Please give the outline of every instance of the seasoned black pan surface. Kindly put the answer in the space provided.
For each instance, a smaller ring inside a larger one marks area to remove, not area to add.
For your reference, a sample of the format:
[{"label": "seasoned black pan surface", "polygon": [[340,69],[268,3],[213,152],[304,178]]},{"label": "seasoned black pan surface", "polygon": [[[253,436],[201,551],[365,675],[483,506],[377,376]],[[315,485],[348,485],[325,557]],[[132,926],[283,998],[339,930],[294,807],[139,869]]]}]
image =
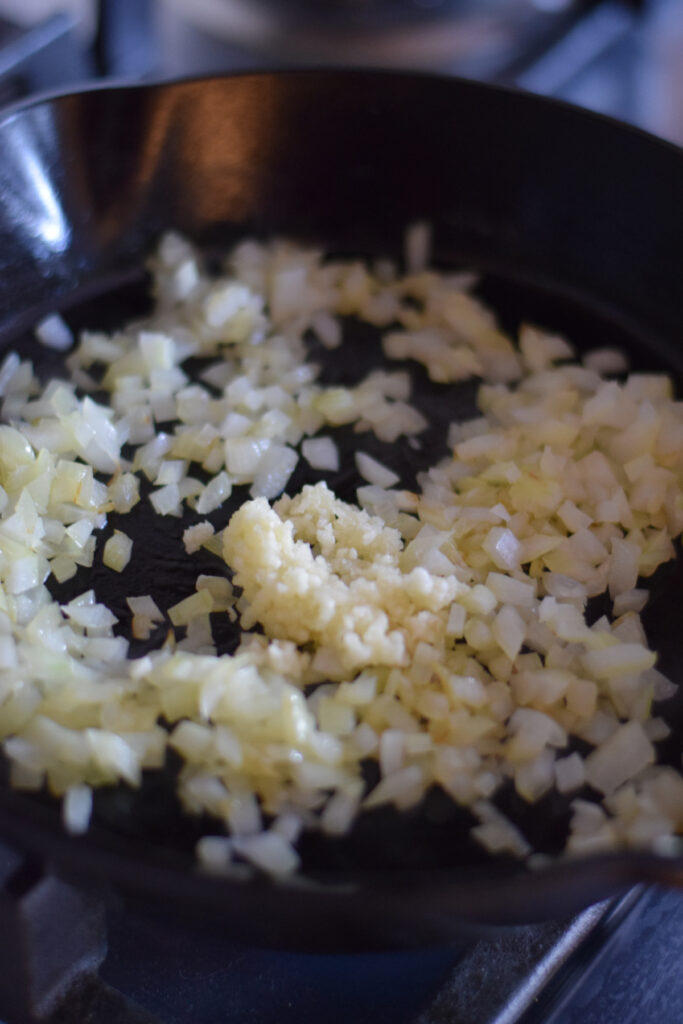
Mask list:
[{"label": "seasoned black pan surface", "polygon": [[[253,75],[87,92],[34,102],[0,117],[0,345],[29,353],[44,378],[63,372],[60,356],[36,345],[29,330],[41,315],[59,308],[72,327],[113,328],[148,308],[143,260],[166,228],[181,230],[215,253],[247,234],[288,236],[342,254],[399,255],[404,225],[420,216],[434,223],[436,263],[479,271],[479,293],[512,331],[525,319],[563,332],[582,348],[617,344],[629,351],[634,366],[681,374],[683,153],[636,131],[557,103],[465,82],[420,76],[347,72],[310,72]],[[77,881],[110,885],[131,897],[201,916],[247,941],[304,949],[398,948],[446,941],[471,928],[535,920],[568,913],[640,880],[682,881],[683,862],[644,852],[587,858],[531,871],[509,861],[493,860],[468,839],[469,816],[435,790],[415,813],[378,810],[362,816],[350,837],[333,841],[312,835],[303,838],[304,877],[289,885],[205,877],[193,869],[192,845],[211,823],[182,816],[173,794],[174,761],[161,773],[151,773],[138,793],[122,787],[98,792],[93,829],[79,840],[63,834],[57,806],[48,799],[10,791],[4,774],[0,788],[0,833]],[[191,592],[201,560],[180,558],[182,530],[197,517],[158,523],[144,501],[126,519],[125,529],[146,553],[120,576],[93,567],[54,592],[67,598],[91,586],[123,620],[126,594],[150,592],[163,608]],[[431,422],[419,454],[406,443],[374,449],[411,486],[417,471],[445,454],[445,425],[474,412],[475,383],[446,388],[432,384],[418,368],[413,374],[414,401]],[[683,569],[680,559],[658,571],[644,619],[662,671],[681,682]],[[505,790],[498,799],[541,853],[558,854],[567,830],[568,804],[556,794],[530,806]],[[382,362],[376,336],[367,326],[351,323],[344,353],[315,351],[326,381],[351,382]],[[661,760],[680,767],[683,738],[683,693],[659,708],[673,732],[659,747]],[[329,481],[341,498],[352,499],[359,480],[342,457],[342,471]],[[299,467],[289,485],[290,492],[322,476]],[[336,437],[343,452],[352,452],[355,435],[340,429]],[[211,517],[220,528],[244,494]],[[226,628],[220,649],[231,650],[236,636]]]}]

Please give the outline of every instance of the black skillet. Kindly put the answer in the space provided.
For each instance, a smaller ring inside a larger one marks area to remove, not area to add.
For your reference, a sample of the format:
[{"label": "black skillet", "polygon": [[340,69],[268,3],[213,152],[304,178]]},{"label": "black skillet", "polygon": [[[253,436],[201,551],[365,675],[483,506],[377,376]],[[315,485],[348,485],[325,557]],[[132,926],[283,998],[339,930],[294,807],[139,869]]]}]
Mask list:
[{"label": "black skillet", "polygon": [[[31,353],[44,377],[60,371],[60,358],[38,350],[27,332],[42,314],[59,307],[73,327],[112,327],[147,308],[142,259],[170,225],[215,251],[247,234],[292,236],[338,253],[398,255],[404,225],[418,216],[435,224],[436,262],[481,271],[480,291],[511,329],[524,318],[564,332],[585,348],[614,343],[628,349],[636,367],[665,369],[679,378],[683,367],[683,153],[632,128],[544,99],[461,81],[424,76],[335,71],[265,74],[92,91],[31,102],[0,118],[0,345]],[[532,870],[488,857],[467,838],[469,816],[433,791],[418,812],[402,815],[385,810],[366,815],[348,839],[333,842],[309,835],[302,844],[306,872],[293,885],[205,877],[193,869],[191,845],[212,823],[182,818],[172,796],[174,762],[147,779],[138,794],[122,787],[98,793],[94,825],[86,838],[67,838],[51,800],[13,792],[0,779],[0,835],[81,884],[107,885],[143,904],[196,914],[246,941],[302,949],[396,948],[448,941],[467,929],[561,916],[641,881],[683,883],[683,859],[638,852],[584,858]],[[197,566],[178,556],[183,522],[153,523],[141,503],[127,528],[145,556],[118,579],[96,566],[71,584],[74,592],[94,584],[99,596],[123,614],[125,594],[153,592],[165,606],[190,592]],[[433,420],[421,454],[401,443],[373,449],[410,483],[416,470],[443,455],[443,424],[473,411],[474,386],[440,389],[414,369],[415,400]],[[663,671],[681,680],[683,570],[679,561],[659,571],[645,619]],[[555,795],[531,807],[504,790],[498,800],[542,853],[557,853],[567,832],[567,804]],[[374,334],[349,323],[346,348],[323,363],[325,380],[351,380],[380,361]],[[683,700],[677,697],[658,708],[672,727],[672,737],[659,745],[661,760],[681,767]],[[348,469],[330,482],[347,498],[360,482]],[[354,436],[341,432],[339,442],[349,452]],[[219,640],[228,650],[235,639],[227,632]]]}]

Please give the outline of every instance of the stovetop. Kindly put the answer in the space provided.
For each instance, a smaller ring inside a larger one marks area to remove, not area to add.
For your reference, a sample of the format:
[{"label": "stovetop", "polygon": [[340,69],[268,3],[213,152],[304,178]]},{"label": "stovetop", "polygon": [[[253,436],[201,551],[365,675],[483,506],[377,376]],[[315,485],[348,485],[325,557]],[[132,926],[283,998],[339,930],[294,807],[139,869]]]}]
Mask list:
[{"label": "stovetop", "polygon": [[483,939],[466,949],[338,957],[282,954],[245,950],[210,940],[188,945],[182,930],[167,930],[161,942],[153,923],[139,926],[139,943],[155,950],[148,965],[132,967],[136,955],[127,942],[129,920],[111,917],[111,949],[101,973],[112,985],[124,986],[137,1003],[153,1008],[163,1024],[238,1024],[299,1024],[304,1021],[336,1024],[512,1024],[622,1024],[631,1020],[678,1022],[683,1004],[683,979],[680,968],[683,927],[683,898],[680,894],[635,890],[619,901],[594,906],[571,921],[512,929],[496,938]]},{"label": "stovetop", "polygon": [[[532,0],[526,6],[537,6],[544,30],[510,33],[507,45],[480,62],[463,52],[458,60],[438,66],[440,70],[516,85],[540,93],[556,96],[631,122],[678,143],[683,143],[683,8],[681,0]],[[99,0],[100,28],[91,46],[84,47],[75,33],[71,18],[59,13],[30,29],[21,29],[3,20],[0,0],[0,106],[35,92],[106,77],[117,80],[166,77],[187,74],[275,65],[273,55],[251,52],[229,44],[213,47],[200,35],[174,29],[173,39],[167,44],[159,11],[184,8],[180,0]],[[442,7],[441,0],[413,0],[427,12]],[[433,71],[436,67],[428,61],[421,65]],[[208,0],[214,6],[221,0]]]},{"label": "stovetop", "polygon": [[503,929],[466,945],[422,951],[344,955],[286,953],[242,947],[233,937],[125,905],[119,897],[82,892],[0,845],[0,1018],[6,1024],[302,1024],[319,1021],[328,1024],[523,1024],[625,1024],[629,1021],[678,1022],[683,1004],[683,976],[680,965],[683,930],[683,894],[636,887],[621,898],[594,905],[570,920]]},{"label": "stovetop", "polygon": [[[82,894],[0,845],[0,1020],[7,1024],[233,1024],[348,1024],[617,1024],[674,1023],[683,1019],[683,894],[643,888],[591,908],[571,920],[509,929],[466,946],[420,952],[342,956],[281,953],[244,948],[231,936],[215,936],[177,921],[147,916],[115,899]],[[683,6],[679,0],[656,0],[644,5],[608,1],[575,5],[582,15],[567,20],[565,30],[517,49],[515,59],[489,68],[487,77],[562,97],[631,121],[683,143]],[[27,31],[0,20],[0,105],[45,89],[80,83],[101,75],[144,77],[173,74],[156,44],[150,0],[102,0],[100,28],[92,46],[83,47],[68,16],[60,14]]]}]

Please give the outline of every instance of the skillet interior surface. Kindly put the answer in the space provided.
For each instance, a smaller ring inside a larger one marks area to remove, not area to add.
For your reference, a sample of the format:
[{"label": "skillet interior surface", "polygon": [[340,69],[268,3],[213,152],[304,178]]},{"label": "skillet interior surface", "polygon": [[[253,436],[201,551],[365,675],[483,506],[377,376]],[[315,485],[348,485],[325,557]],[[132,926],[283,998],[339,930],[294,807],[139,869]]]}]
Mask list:
[{"label": "skillet interior surface", "polygon": [[[630,351],[634,368],[665,369],[681,380],[682,258],[675,231],[683,209],[683,160],[679,152],[631,130],[560,105],[470,84],[423,77],[352,73],[291,73],[87,93],[31,105],[0,122],[0,328],[2,343],[34,357],[41,376],[60,373],[60,358],[36,345],[26,330],[44,311],[61,308],[72,327],[111,328],[144,311],[148,302],[141,262],[164,228],[177,227],[211,249],[224,249],[243,234],[284,234],[341,254],[398,255],[404,225],[418,215],[434,222],[436,263],[472,267],[483,274],[478,290],[511,330],[525,319],[563,332],[580,347],[618,345]],[[289,887],[206,878],[192,871],[192,844],[211,824],[182,817],[172,795],[173,764],[149,777],[138,794],[122,787],[98,792],[94,828],[83,840],[64,837],[55,804],[0,788],[0,827],[7,836],[81,879],[108,879],[125,890],[210,916],[248,940],[301,948],[362,948],[416,945],[448,939],[467,923],[509,923],[564,914],[640,879],[680,880],[683,863],[644,853],[591,858],[527,873],[507,861],[492,861],[467,838],[468,815],[434,791],[418,812],[400,815],[383,809],[363,816],[348,840],[304,839],[302,848],[309,881]],[[67,598],[91,586],[123,620],[126,595],[151,592],[164,608],[190,593],[201,562],[180,557],[182,530],[198,517],[154,522],[143,501],[126,520],[125,530],[143,543],[148,557],[115,578],[98,561],[57,593]],[[475,384],[440,388],[413,367],[414,401],[431,419],[421,454],[400,442],[390,448],[363,436],[363,446],[396,469],[409,487],[417,471],[445,454],[445,424],[474,413]],[[658,572],[644,619],[662,671],[680,682],[683,568],[680,559]],[[499,798],[539,852],[558,853],[567,829],[567,803],[554,794],[531,807],[507,791]],[[354,381],[380,362],[375,334],[357,323],[347,325],[344,355],[314,352],[326,381]],[[683,705],[679,695],[660,708],[673,730],[659,746],[661,760],[680,767]],[[330,483],[340,496],[351,500],[361,480],[345,466]],[[287,490],[321,478],[298,468]],[[357,435],[339,431],[341,451],[351,452]],[[211,517],[222,527],[235,503]],[[220,638],[225,651],[235,642],[229,631]],[[100,544],[117,524],[113,515]]]}]

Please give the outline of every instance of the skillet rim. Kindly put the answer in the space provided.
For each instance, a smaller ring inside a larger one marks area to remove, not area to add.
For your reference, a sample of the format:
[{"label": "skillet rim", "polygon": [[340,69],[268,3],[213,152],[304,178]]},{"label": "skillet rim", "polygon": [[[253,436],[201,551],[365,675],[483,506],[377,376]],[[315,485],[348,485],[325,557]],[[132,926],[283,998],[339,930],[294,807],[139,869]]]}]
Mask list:
[{"label": "skillet rim", "polygon": [[341,68],[321,66],[303,66],[283,69],[272,68],[237,70],[233,72],[189,75],[170,78],[154,77],[142,81],[125,77],[85,83],[66,89],[51,89],[43,90],[0,108],[0,128],[12,117],[34,107],[81,95],[114,92],[146,91],[237,79],[273,77],[369,77],[381,79],[423,80],[469,88],[479,91],[522,97],[536,105],[558,108],[577,114],[582,118],[611,125],[621,131],[630,133],[683,157],[683,144],[679,145],[633,123],[621,120],[611,115],[583,107],[571,101],[542,94],[511,84],[482,81],[436,71],[407,69],[403,70],[357,66],[349,66]]}]

